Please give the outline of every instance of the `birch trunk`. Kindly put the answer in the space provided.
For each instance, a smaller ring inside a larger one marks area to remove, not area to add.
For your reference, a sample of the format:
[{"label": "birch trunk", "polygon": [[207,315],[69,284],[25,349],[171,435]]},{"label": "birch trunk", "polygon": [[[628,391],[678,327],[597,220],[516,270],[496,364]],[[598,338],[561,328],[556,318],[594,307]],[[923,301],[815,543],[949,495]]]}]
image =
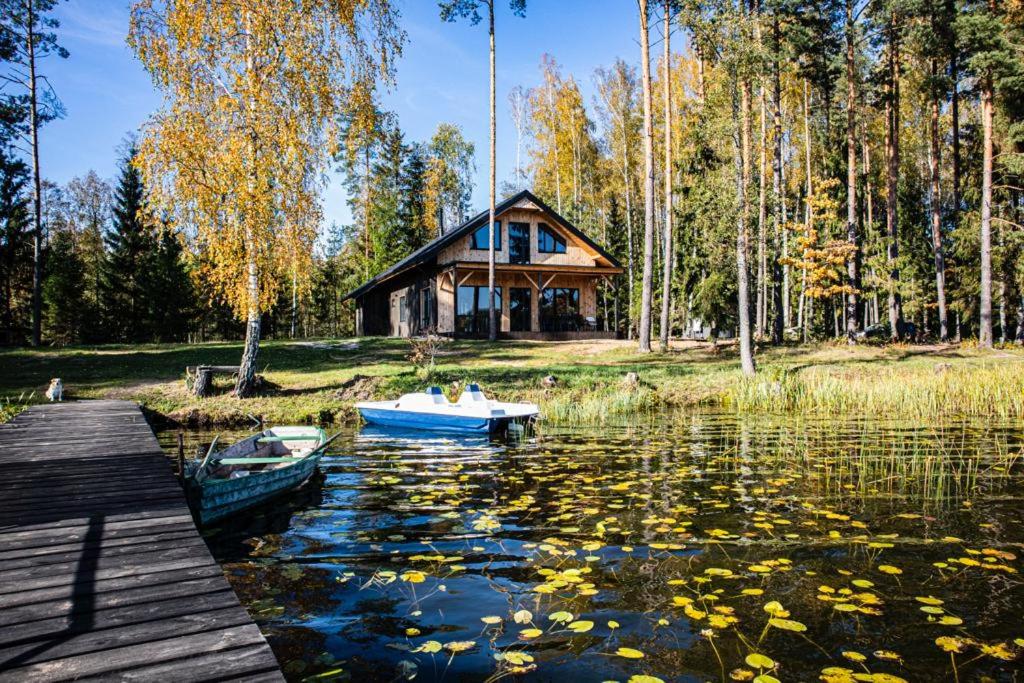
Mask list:
[{"label": "birch trunk", "polygon": [[673,266],[673,199],[672,148],[671,67],[670,34],[671,26],[671,0],[664,0],[664,85],[663,89],[664,109],[664,189],[663,274],[659,345],[662,351],[668,351],[671,322],[671,285]]},{"label": "birch trunk", "polygon": [[627,110],[624,110],[622,127],[623,149],[622,159],[627,229],[627,318],[627,338],[633,340],[635,331],[634,318],[632,311],[632,307],[634,299],[634,282],[635,278],[634,255],[634,233],[633,229],[631,195],[628,159]]},{"label": "birch trunk", "polygon": [[767,285],[766,281],[767,261],[766,247],[767,189],[767,108],[765,90],[763,85],[760,89],[760,148],[759,171],[758,206],[758,239],[757,258],[755,318],[755,333],[758,338],[764,338],[767,318]]},{"label": "birch trunk", "polygon": [[[859,250],[857,227],[857,198],[856,112],[854,24],[854,0],[846,0],[846,68],[847,90],[847,218],[847,240]],[[852,345],[856,344],[857,324],[857,292],[858,284],[857,257],[855,252],[848,261],[847,266],[848,285],[850,289],[846,295],[846,328],[847,344]]]},{"label": "birch trunk", "polygon": [[752,346],[750,318],[749,276],[747,259],[748,243],[747,227],[748,211],[747,186],[749,182],[750,122],[750,81],[743,80],[740,108],[740,144],[737,153],[737,200],[739,207],[737,231],[737,257],[739,342],[742,372],[748,376],[753,376],[756,371]]},{"label": "birch trunk", "polygon": [[983,148],[980,257],[981,261],[980,280],[980,310],[979,345],[984,348],[991,348],[993,344],[991,279],[991,218],[993,155],[993,89],[991,79],[987,77],[982,79],[981,104],[983,135]]},{"label": "birch trunk", "polygon": [[653,154],[652,89],[651,84],[649,39],[648,28],[648,0],[638,0],[640,19],[641,59],[644,120],[644,173],[645,215],[644,248],[639,339],[639,351],[650,352],[652,314],[654,231],[654,196],[655,188]]},{"label": "birch trunk", "polygon": [[[937,92],[933,92],[931,101],[930,142],[931,225],[933,253],[935,269],[938,316],[939,322],[939,339],[943,342],[948,341],[948,325],[946,305],[944,248],[942,243],[940,170],[941,162],[941,151],[939,127],[940,106]],[[937,76],[938,70],[937,60],[931,59],[931,72],[933,79]]]},{"label": "birch trunk", "polygon": [[[255,379],[261,332],[261,317],[259,275],[257,259],[257,247],[251,226],[252,216],[244,216],[245,226],[245,242],[243,246],[247,258],[246,271],[247,313],[245,341],[235,388],[235,395],[239,398],[247,398],[255,393]],[[249,179],[251,197],[256,195],[258,184],[257,170],[258,142],[253,123],[250,118],[250,132],[247,151],[251,169]],[[251,33],[247,31],[245,39],[246,61],[246,75],[250,89],[256,79],[254,49],[252,42]],[[253,117],[257,115],[255,106],[251,99],[245,105],[246,116]]]}]

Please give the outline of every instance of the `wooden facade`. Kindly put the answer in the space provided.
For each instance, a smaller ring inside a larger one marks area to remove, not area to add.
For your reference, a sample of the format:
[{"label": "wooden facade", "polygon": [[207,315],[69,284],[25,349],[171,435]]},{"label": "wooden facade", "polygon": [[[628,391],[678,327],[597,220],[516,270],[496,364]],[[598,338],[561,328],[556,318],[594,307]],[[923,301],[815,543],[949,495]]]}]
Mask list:
[{"label": "wooden facade", "polygon": [[[496,210],[495,257],[496,306],[500,311],[500,332],[503,337],[547,339],[611,337],[600,318],[597,297],[599,283],[619,275],[623,270],[616,260],[528,191],[522,191],[499,205]],[[440,237],[346,296],[356,302],[357,335],[416,336],[430,331],[455,337],[487,336],[488,258],[486,239],[488,215],[486,211]],[[474,234],[480,231],[479,240],[474,244]]]}]

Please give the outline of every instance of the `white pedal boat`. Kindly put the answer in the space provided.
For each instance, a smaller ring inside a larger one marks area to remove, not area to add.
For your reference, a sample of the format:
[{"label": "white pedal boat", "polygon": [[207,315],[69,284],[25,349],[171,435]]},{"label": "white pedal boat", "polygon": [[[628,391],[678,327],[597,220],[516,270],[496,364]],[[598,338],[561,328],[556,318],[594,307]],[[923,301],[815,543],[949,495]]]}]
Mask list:
[{"label": "white pedal boat", "polygon": [[539,413],[538,405],[531,403],[509,403],[490,400],[485,397],[477,384],[468,384],[456,403],[450,402],[438,386],[430,387],[424,392],[405,394],[395,401],[360,402],[355,405],[362,417],[369,423],[384,426],[426,430],[481,434],[490,434],[504,430],[513,422],[521,423],[534,419]]}]

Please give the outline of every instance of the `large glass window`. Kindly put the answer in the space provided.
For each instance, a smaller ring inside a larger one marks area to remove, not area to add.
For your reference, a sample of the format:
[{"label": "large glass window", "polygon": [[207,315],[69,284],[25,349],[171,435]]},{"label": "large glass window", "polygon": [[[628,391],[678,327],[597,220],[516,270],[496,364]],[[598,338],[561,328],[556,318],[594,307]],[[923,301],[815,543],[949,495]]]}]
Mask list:
[{"label": "large glass window", "polygon": [[[459,286],[457,291],[456,312],[456,332],[461,334],[476,335],[484,335],[488,333],[489,327],[489,308],[488,304],[489,290],[487,286]],[[499,330],[502,304],[500,287],[495,287],[495,308],[498,316]]]},{"label": "large glass window", "polygon": [[530,227],[528,223],[522,223],[512,222],[508,224],[509,242],[509,262],[515,264],[525,264],[530,263]]},{"label": "large glass window", "polygon": [[529,288],[512,287],[510,290],[509,312],[510,316],[510,331],[531,331],[531,300],[532,290]]},{"label": "large glass window", "polygon": [[575,288],[546,288],[541,291],[540,308],[540,319],[541,331],[570,331],[580,329],[583,321],[580,316],[579,299],[579,290]]},{"label": "large glass window", "polygon": [[542,253],[566,253],[566,242],[562,237],[558,235],[546,224],[540,223],[538,226],[538,251]]},{"label": "large glass window", "polygon": [[[471,238],[471,249],[489,251],[489,234],[488,227],[485,225],[473,232]],[[495,221],[494,228],[494,245],[495,251],[501,251],[501,221]]]}]

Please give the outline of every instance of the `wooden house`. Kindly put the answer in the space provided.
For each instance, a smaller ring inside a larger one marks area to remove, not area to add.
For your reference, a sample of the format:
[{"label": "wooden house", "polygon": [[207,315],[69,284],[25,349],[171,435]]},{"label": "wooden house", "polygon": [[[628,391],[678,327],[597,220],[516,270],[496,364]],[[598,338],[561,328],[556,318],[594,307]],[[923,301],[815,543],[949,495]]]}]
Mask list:
[{"label": "wooden house", "polygon": [[[609,254],[529,191],[524,190],[495,206],[495,284],[496,306],[500,312],[500,335],[507,338],[558,339],[614,337],[614,332],[607,331],[599,314],[598,284],[623,272],[621,265]],[[456,337],[486,337],[488,328],[488,214],[487,210],[442,235],[345,296],[355,300],[357,335],[412,336],[430,331]]]}]

